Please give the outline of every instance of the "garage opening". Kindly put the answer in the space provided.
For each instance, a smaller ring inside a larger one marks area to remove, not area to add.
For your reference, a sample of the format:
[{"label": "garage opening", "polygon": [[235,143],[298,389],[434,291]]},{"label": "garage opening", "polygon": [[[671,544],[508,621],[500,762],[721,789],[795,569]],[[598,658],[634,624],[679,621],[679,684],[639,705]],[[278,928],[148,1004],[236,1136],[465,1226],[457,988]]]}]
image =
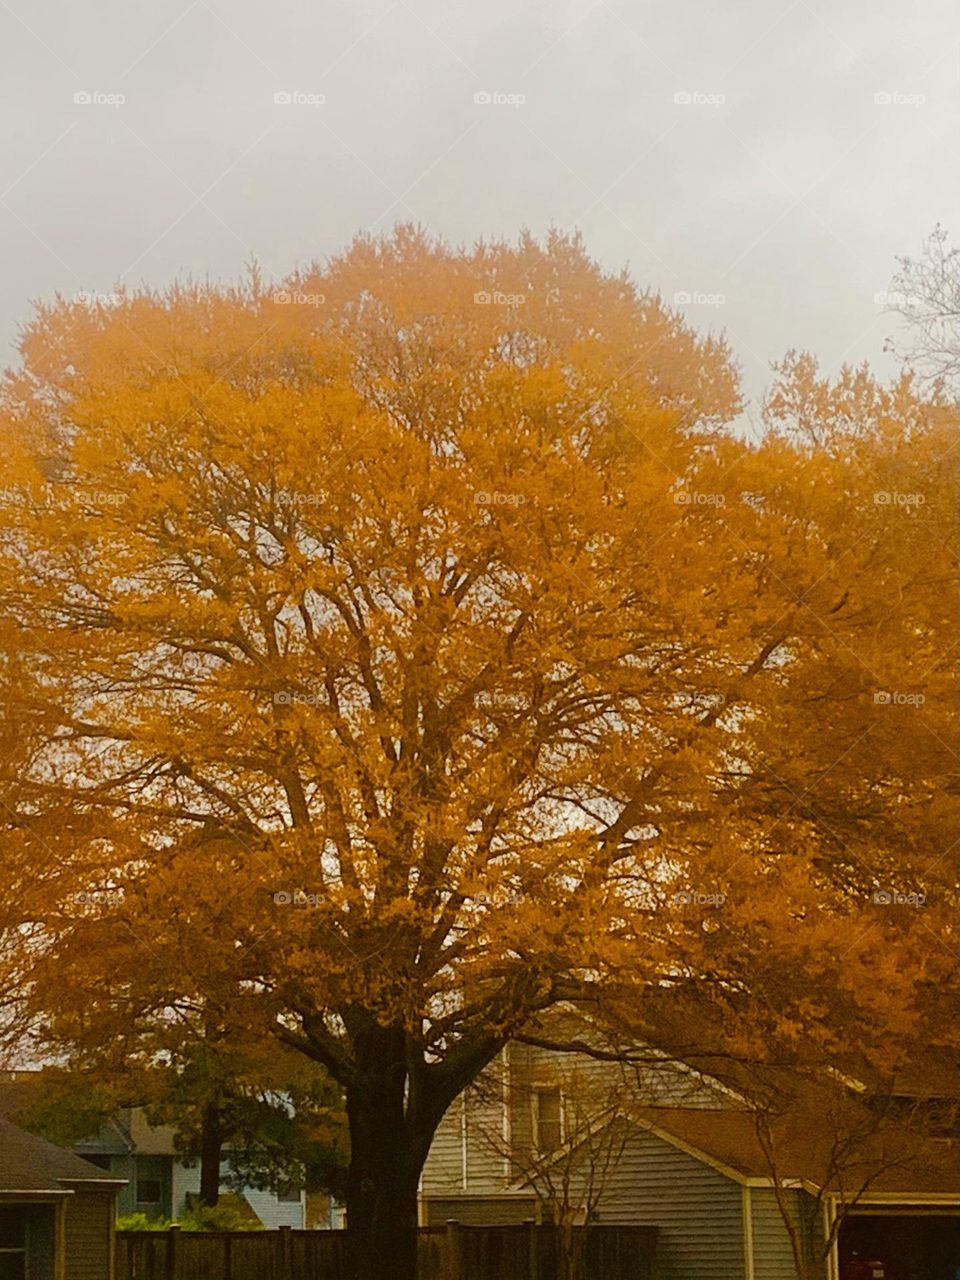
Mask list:
[{"label": "garage opening", "polygon": [[960,1215],[891,1212],[851,1214],[842,1225],[839,1237],[840,1280],[858,1276],[857,1261],[882,1263],[884,1280],[960,1280]]}]

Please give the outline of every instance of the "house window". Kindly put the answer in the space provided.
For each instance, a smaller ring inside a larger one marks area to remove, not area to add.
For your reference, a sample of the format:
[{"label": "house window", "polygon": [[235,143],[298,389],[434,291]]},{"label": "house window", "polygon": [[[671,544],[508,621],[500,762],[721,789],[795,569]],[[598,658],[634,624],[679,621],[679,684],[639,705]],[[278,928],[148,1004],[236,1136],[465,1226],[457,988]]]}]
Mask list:
[{"label": "house window", "polygon": [[533,1098],[533,1134],[536,1151],[541,1154],[553,1152],[559,1147],[562,1141],[562,1105],[560,1088],[556,1086],[535,1088]]},{"label": "house window", "polygon": [[279,1203],[289,1203],[300,1204],[302,1195],[299,1185],[288,1183],[278,1189],[277,1194],[277,1199]]},{"label": "house window", "polygon": [[162,1157],[141,1156],[136,1159],[136,1204],[146,1209],[161,1207],[163,1201],[164,1169]]},{"label": "house window", "polygon": [[26,1274],[25,1267],[26,1242],[25,1233],[25,1217],[21,1210],[14,1208],[0,1208],[0,1280],[23,1280]]}]

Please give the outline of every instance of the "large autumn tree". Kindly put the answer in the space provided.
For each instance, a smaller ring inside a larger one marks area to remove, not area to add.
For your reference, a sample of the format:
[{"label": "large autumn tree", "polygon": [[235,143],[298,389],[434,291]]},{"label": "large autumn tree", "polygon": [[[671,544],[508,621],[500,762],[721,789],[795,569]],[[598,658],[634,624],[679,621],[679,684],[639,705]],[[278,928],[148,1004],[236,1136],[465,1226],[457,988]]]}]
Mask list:
[{"label": "large autumn tree", "polygon": [[[574,239],[454,250],[404,228],[284,283],[283,291],[185,286],[124,297],[110,309],[61,301],[39,309],[5,385],[0,587],[20,675],[7,683],[12,718],[31,751],[17,766],[17,817],[4,836],[6,915],[32,963],[17,1009],[53,1049],[208,1003],[249,1037],[274,1036],[322,1064],[344,1088],[349,1125],[348,1230],[357,1277],[411,1277],[418,1177],[440,1117],[508,1041],[557,1003],[683,979],[748,984],[774,947],[780,967],[810,970],[830,998],[907,1027],[920,981],[937,984],[951,964],[939,937],[946,827],[945,646],[950,607],[950,407],[919,399],[908,380],[884,391],[864,372],[831,389],[800,358],[784,369],[765,439],[750,445],[728,426],[739,411],[736,373],[723,341],[700,337],[627,277],[605,275]],[[816,1024],[811,987],[797,984],[778,1015],[790,1027]],[[926,913],[875,904],[873,894],[923,894]],[[923,495],[884,504],[877,492]]]}]

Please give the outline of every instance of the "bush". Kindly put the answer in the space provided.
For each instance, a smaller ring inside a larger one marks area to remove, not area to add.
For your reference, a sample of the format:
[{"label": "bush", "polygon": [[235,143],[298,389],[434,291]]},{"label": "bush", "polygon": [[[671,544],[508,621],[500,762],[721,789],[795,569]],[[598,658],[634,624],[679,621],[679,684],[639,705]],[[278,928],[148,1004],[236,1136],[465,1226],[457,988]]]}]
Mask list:
[{"label": "bush", "polygon": [[184,1213],[179,1221],[181,1228],[186,1231],[240,1231],[263,1230],[263,1225],[247,1205],[238,1204],[230,1198],[213,1208],[197,1206]]},{"label": "bush", "polygon": [[142,1212],[136,1212],[119,1217],[116,1222],[116,1230],[121,1231],[160,1231],[168,1229],[171,1224],[169,1219],[161,1217],[151,1218]]},{"label": "bush", "polygon": [[196,1205],[174,1220],[162,1217],[151,1218],[141,1212],[127,1214],[117,1219],[116,1226],[117,1231],[167,1231],[171,1225],[179,1225],[183,1231],[199,1231],[222,1232],[264,1230],[263,1225],[246,1202],[239,1197],[225,1195],[215,1209]]}]

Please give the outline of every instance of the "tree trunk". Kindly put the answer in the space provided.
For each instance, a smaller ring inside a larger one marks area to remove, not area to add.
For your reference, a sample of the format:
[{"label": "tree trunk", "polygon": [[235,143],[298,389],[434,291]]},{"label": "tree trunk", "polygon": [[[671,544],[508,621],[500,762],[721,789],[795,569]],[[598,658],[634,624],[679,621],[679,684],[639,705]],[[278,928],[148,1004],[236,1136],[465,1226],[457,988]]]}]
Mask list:
[{"label": "tree trunk", "polygon": [[220,1111],[215,1102],[207,1102],[203,1107],[201,1121],[201,1142],[200,1161],[201,1167],[199,1201],[201,1207],[214,1208],[218,1204],[220,1189],[220,1168],[224,1138]]},{"label": "tree trunk", "polygon": [[435,1122],[416,1115],[408,1095],[403,1031],[379,1028],[370,1031],[357,1055],[358,1069],[345,1094],[351,1144],[351,1159],[347,1177],[346,1208],[347,1246],[350,1280],[415,1280],[418,1181],[435,1128]]}]

